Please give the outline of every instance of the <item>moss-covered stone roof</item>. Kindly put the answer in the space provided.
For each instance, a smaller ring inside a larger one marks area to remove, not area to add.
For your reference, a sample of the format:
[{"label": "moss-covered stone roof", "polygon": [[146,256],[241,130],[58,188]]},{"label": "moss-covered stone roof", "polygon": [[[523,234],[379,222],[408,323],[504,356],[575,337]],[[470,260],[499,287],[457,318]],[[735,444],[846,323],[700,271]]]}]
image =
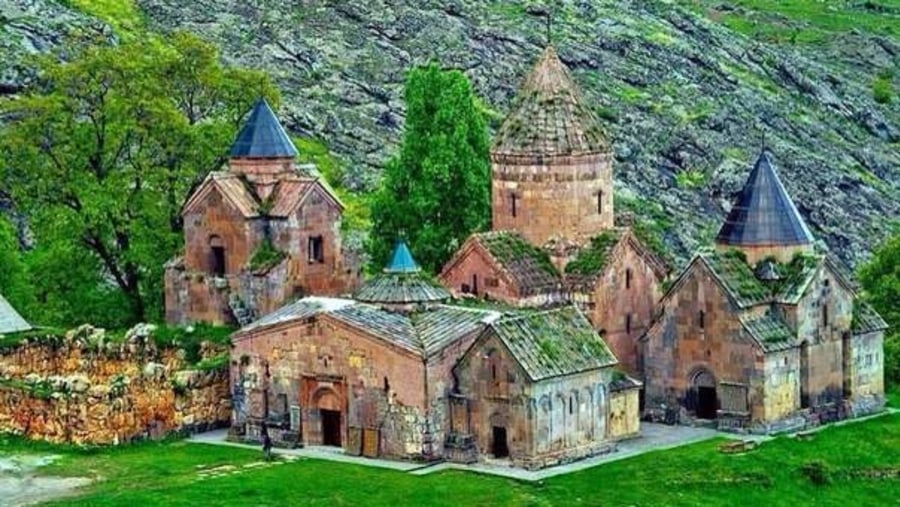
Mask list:
[{"label": "moss-covered stone roof", "polygon": [[616,359],[603,340],[595,331],[585,316],[574,307],[564,307],[549,311],[529,313],[516,316],[506,316],[491,324],[491,328],[521,366],[532,381],[582,372],[616,364]]},{"label": "moss-covered stone roof", "polygon": [[377,276],[371,280],[367,281],[354,295],[354,299],[364,302],[386,304],[396,304],[400,305],[443,301],[451,298],[450,293],[443,287],[437,283],[430,280],[418,273],[402,274],[385,273]]},{"label": "moss-covered stone roof", "polygon": [[793,346],[795,339],[795,335],[783,320],[771,312],[767,312],[765,315],[758,317],[741,317],[741,323],[750,335],[762,346],[765,351],[769,351],[782,350]]},{"label": "moss-covered stone roof", "polygon": [[498,133],[491,153],[497,155],[542,155],[547,156],[604,153],[609,151],[609,143],[597,119],[588,103],[584,100],[566,68],[553,47],[547,47],[535,66],[525,80],[512,109]]},{"label": "moss-covered stone roof", "polygon": [[[725,252],[713,251],[701,252],[699,256],[732,298],[740,307],[747,307],[766,302],[776,302],[790,304],[797,303],[824,261],[822,256],[800,254],[789,263],[772,263],[779,276],[778,280],[767,282],[759,280],[753,266],[749,265],[741,252],[734,250]],[[773,262],[770,258],[761,262]]]},{"label": "moss-covered stone roof", "polygon": [[872,332],[882,331],[888,328],[888,324],[884,320],[868,303],[857,299],[854,304],[851,328],[853,334],[858,335],[864,334]]},{"label": "moss-covered stone roof", "polygon": [[593,237],[590,241],[588,245],[581,249],[573,260],[567,264],[565,270],[567,274],[580,275],[595,275],[601,272],[606,266],[610,258],[612,251],[619,242],[622,235],[622,231],[612,230],[607,230]]},{"label": "moss-covered stone roof", "polygon": [[497,264],[508,273],[523,295],[536,294],[559,289],[561,285],[561,277],[545,251],[531,244],[517,232],[499,231],[494,231],[475,235],[475,240],[479,242],[494,259]]}]

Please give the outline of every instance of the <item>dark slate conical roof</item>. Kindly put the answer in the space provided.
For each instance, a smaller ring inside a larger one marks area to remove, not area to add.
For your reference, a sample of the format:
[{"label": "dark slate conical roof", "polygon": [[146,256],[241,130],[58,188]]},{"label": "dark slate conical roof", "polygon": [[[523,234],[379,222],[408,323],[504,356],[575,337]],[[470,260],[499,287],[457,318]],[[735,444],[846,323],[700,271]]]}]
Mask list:
[{"label": "dark slate conical roof", "polygon": [[499,131],[491,152],[498,155],[547,156],[589,154],[609,151],[609,144],[594,113],[584,100],[565,66],[560,60],[554,48],[550,45],[545,50],[522,86],[512,110]]},{"label": "dark slate conical roof", "polygon": [[260,98],[254,105],[248,117],[231,148],[230,153],[231,158],[291,158],[296,157],[298,153],[293,143],[265,99]]},{"label": "dark slate conical roof", "polygon": [[445,288],[422,276],[421,269],[415,261],[404,241],[398,241],[395,245],[391,258],[383,273],[364,284],[354,295],[354,299],[364,302],[380,304],[397,305],[406,305],[441,301],[449,299],[451,295]]},{"label": "dark slate conical roof", "polygon": [[804,245],[813,243],[813,238],[807,226],[777,175],[774,164],[768,151],[763,150],[727,218],[716,238],[716,243],[735,246],[775,246]]}]

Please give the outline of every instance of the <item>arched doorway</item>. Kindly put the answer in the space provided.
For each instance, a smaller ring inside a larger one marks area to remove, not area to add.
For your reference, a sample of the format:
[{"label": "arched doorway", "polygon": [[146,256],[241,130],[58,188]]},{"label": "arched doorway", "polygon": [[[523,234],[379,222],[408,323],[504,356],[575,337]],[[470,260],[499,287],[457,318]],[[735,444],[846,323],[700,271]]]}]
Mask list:
[{"label": "arched doorway", "polygon": [[509,446],[507,430],[507,422],[508,418],[503,414],[496,413],[490,418],[491,430],[491,454],[496,458],[505,458],[509,456]]},{"label": "arched doorway", "polygon": [[319,412],[321,426],[322,444],[326,446],[342,447],[342,416],[340,399],[336,393],[328,388],[317,393],[315,400],[315,405]]},{"label": "arched doorway", "polygon": [[694,373],[691,380],[692,390],[695,395],[695,414],[697,418],[704,419],[716,419],[717,415],[718,405],[716,386],[716,382],[712,373],[705,369],[700,369]]}]

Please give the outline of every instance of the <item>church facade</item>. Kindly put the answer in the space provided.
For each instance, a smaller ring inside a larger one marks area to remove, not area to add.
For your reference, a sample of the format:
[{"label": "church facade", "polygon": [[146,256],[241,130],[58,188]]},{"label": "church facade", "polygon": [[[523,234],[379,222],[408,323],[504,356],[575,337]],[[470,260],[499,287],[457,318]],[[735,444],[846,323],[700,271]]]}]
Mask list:
[{"label": "church facade", "polygon": [[346,259],[342,249],[340,228],[343,205],[312,166],[298,166],[296,149],[265,100],[260,99],[253,108],[231,149],[227,170],[210,173],[183,206],[185,245],[184,255],[169,262],[165,270],[166,321],[175,325],[201,321],[214,323],[247,324],[255,318],[275,310],[288,300],[310,294],[341,294],[351,291],[359,282],[359,269]]},{"label": "church facade", "polygon": [[778,177],[770,152],[762,152],[717,237],[715,247],[698,253],[661,300],[659,316],[642,339],[646,413],[653,418],[673,421],[716,420],[720,428],[743,431],[768,432],[802,428],[880,410],[884,404],[883,363],[883,335],[887,324],[858,297],[851,277],[832,258],[815,250],[812,236]]}]

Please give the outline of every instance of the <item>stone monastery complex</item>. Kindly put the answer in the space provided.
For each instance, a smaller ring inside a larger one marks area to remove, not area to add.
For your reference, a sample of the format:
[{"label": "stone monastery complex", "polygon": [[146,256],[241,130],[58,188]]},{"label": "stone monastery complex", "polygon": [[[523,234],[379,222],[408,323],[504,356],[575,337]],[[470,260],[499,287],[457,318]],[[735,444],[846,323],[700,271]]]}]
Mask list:
[{"label": "stone monastery complex", "polygon": [[813,238],[778,177],[772,154],[763,149],[714,244],[697,253],[682,273],[673,273],[630,227],[630,218],[614,216],[612,148],[553,47],[546,48],[528,77],[492,148],[492,230],[471,235],[434,280],[422,274],[407,246],[399,240],[383,273],[362,284],[359,266],[342,249],[340,228],[343,205],[313,168],[295,164],[296,149],[264,100],[257,102],[233,146],[227,171],[211,173],[184,205],[185,252],[165,267],[166,320],[180,324],[199,321],[237,323],[230,360],[233,412],[231,438],[258,442],[265,431],[277,445],[329,445],[355,455],[462,462],[507,458],[514,466],[540,468],[608,451],[618,440],[640,436],[640,419],[686,424],[714,421],[721,429],[762,433],[810,426],[880,410],[884,403],[882,339],[887,324],[870,308],[857,300],[853,279],[825,254],[815,251]]}]

